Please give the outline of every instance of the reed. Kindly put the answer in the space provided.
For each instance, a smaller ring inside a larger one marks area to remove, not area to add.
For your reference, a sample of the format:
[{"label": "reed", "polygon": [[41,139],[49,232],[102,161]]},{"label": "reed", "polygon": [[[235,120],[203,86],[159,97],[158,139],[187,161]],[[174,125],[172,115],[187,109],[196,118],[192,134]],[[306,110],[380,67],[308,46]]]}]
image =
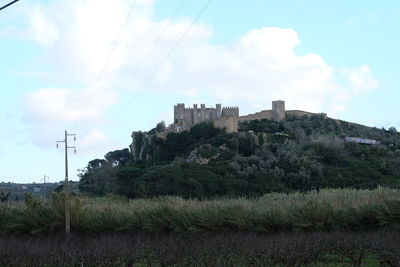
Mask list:
[{"label": "reed", "polygon": [[[378,188],[374,190],[337,189],[326,189],[316,192],[284,194],[280,193],[267,194],[260,198],[252,199],[245,198],[204,200],[184,199],[177,197],[163,197],[151,199],[138,199],[130,200],[106,198],[73,198],[71,205],[71,226],[73,231],[78,232],[97,233],[110,232],[165,231],[169,232],[240,231],[248,231],[266,233],[301,231],[334,231],[338,230],[353,231],[364,231],[398,227],[400,223],[400,190],[385,188]],[[63,226],[63,213],[62,196],[54,196],[53,201],[46,203],[35,201],[23,204],[0,204],[0,233],[23,233],[52,232],[62,230]]]}]

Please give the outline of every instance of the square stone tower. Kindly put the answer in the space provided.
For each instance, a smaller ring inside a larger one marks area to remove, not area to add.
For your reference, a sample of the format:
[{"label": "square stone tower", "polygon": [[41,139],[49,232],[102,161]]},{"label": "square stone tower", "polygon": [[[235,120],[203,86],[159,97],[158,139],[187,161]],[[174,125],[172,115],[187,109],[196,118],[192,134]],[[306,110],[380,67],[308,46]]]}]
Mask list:
[{"label": "square stone tower", "polygon": [[280,100],[278,100],[272,102],[273,120],[278,122],[281,121],[285,120],[285,102]]}]

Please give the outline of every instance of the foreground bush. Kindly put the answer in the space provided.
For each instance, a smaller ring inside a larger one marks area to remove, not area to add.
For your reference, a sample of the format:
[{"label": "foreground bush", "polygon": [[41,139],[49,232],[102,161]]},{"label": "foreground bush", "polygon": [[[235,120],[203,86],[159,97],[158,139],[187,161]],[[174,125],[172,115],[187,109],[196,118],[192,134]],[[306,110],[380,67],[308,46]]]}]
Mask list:
[{"label": "foreground bush", "polygon": [[[318,192],[286,194],[268,194],[263,197],[255,199],[223,199],[202,201],[194,200],[186,200],[176,197],[167,197],[148,200],[142,199],[133,200],[91,199],[77,198],[71,200],[71,225],[73,231],[91,233],[140,231],[194,232],[205,231],[252,231],[266,233],[297,231],[334,231],[338,230],[361,231],[393,228],[400,225],[400,190],[379,188],[375,190],[322,190]],[[64,221],[63,212],[63,199],[59,195],[50,203],[43,204],[37,201],[13,206],[9,204],[0,206],[0,232],[7,233],[23,233],[50,232],[62,230]]]},{"label": "foreground bush", "polygon": [[126,235],[119,234],[95,236],[72,236],[69,242],[65,242],[64,236],[55,234],[48,236],[0,237],[0,266],[311,266],[400,266],[400,231],[355,234],[345,232],[296,234],[284,234],[266,235],[251,233],[237,233],[213,234],[199,233],[195,234],[141,233]]}]

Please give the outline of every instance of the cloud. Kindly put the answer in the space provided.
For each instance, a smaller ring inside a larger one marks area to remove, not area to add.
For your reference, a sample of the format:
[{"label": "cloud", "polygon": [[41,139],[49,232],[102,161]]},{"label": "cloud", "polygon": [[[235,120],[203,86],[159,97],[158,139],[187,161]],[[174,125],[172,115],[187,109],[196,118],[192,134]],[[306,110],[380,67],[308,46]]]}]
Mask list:
[{"label": "cloud", "polygon": [[[242,36],[232,46],[214,46],[204,42],[199,45],[188,45],[184,43],[179,54],[175,55],[168,64],[169,69],[167,73],[162,73],[163,77],[162,81],[155,79],[156,88],[161,92],[173,91],[183,95],[188,91],[195,95],[203,95],[212,96],[218,101],[232,105],[240,105],[244,112],[253,110],[270,108],[270,101],[276,99],[283,99],[287,101],[289,108],[298,108],[318,112],[322,111],[337,114],[345,109],[348,101],[353,94],[355,85],[344,87],[336,77],[341,74],[333,67],[328,65],[319,54],[312,53],[301,55],[297,55],[294,50],[300,42],[298,34],[292,29],[273,28],[267,27],[250,31]],[[363,71],[363,80],[374,80],[371,73]],[[357,93],[361,93],[366,84],[359,83],[357,87]],[[353,73],[361,73],[357,68]]]},{"label": "cloud", "polygon": [[39,8],[32,10],[29,15],[31,28],[31,32],[30,35],[39,43],[45,46],[49,46],[53,44],[59,37],[59,32],[57,28],[50,22]]},{"label": "cloud", "polygon": [[[27,96],[25,104],[26,118],[38,129],[47,129],[56,122],[84,121],[89,125],[102,121],[109,107],[116,105],[124,106],[135,91],[142,86],[160,65],[192,22],[191,18],[181,19],[170,23],[168,19],[156,20],[153,15],[154,11],[153,1],[139,0],[115,50],[112,49],[133,1],[123,0],[76,0],[66,1],[56,0],[50,5],[35,6],[30,16],[30,38],[44,47],[45,51],[41,58],[43,65],[52,66],[47,77],[58,84],[69,83],[77,83],[79,87],[69,89],[57,88],[40,88]],[[190,32],[176,50],[172,56],[167,59],[143,92],[157,93],[160,98],[172,92],[183,97],[175,102],[183,102],[187,99],[209,99],[227,105],[239,105],[242,114],[270,108],[271,101],[277,99],[286,100],[288,108],[330,113],[334,116],[345,110],[351,98],[380,87],[367,64],[343,71],[326,63],[321,55],[314,53],[299,55],[295,50],[301,43],[299,34],[292,28],[267,27],[252,29],[240,36],[233,44],[217,45],[211,44],[213,31],[211,27],[198,23],[193,26]],[[93,129],[87,140],[96,140],[101,143],[105,135]],[[165,27],[170,24],[168,30],[146,59],[145,57]],[[102,71],[111,51],[115,51],[106,69]],[[83,113],[82,107],[88,104]],[[97,97],[92,97],[94,91]],[[61,16],[59,10],[63,10]]]},{"label": "cloud", "polygon": [[358,68],[354,69],[347,69],[343,71],[344,73],[347,77],[350,83],[351,88],[353,89],[355,93],[362,93],[370,91],[379,88],[379,82],[373,77],[372,72],[369,66],[365,65],[363,65]]},{"label": "cloud", "polygon": [[[91,123],[98,121],[106,109],[113,104],[117,103],[117,95],[115,91],[98,91],[67,89],[57,89],[47,88],[45,89],[40,89],[28,94],[25,100],[25,108],[29,111],[26,115],[27,119],[33,122],[38,122],[42,123],[58,121],[70,122],[81,121],[85,121]],[[91,100],[89,105],[86,104]]]},{"label": "cloud", "polygon": [[106,153],[107,150],[108,151],[114,150],[119,148],[117,144],[111,140],[106,136],[104,134],[101,130],[97,129],[93,129],[88,133],[81,138],[77,138],[77,144],[78,150],[81,155],[82,151],[85,155],[89,150],[92,154],[93,152]]},{"label": "cloud", "polygon": [[29,125],[33,142],[37,145],[47,148],[53,147],[54,143],[54,138],[61,136],[66,128],[70,129],[79,124],[80,128],[84,128],[84,131],[80,131],[79,133],[83,139],[81,149],[92,151],[97,151],[96,148],[99,144],[103,149],[111,146],[111,142],[98,130],[93,130],[97,127],[101,127],[104,123],[103,116],[108,107],[116,103],[118,95],[115,91],[97,90],[94,91],[86,89],[81,90],[75,89],[58,89],[47,88],[37,90],[27,95],[24,101],[25,116],[24,121]]}]

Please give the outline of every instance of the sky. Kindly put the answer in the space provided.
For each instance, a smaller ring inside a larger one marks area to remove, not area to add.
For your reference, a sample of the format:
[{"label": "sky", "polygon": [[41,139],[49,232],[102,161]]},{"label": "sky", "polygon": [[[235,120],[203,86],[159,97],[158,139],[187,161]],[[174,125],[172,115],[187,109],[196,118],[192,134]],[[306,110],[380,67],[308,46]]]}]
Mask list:
[{"label": "sky", "polygon": [[[130,145],[132,131],[148,131],[162,120],[169,124],[173,119],[173,105],[177,103],[214,105],[219,102],[224,106],[239,106],[241,116],[270,108],[272,100],[286,100],[286,108],[328,113],[330,117],[381,128],[400,127],[400,111],[396,105],[400,95],[399,89],[400,35],[399,0],[285,0],[277,1],[255,0],[244,1],[224,0],[22,0],[0,12],[0,182],[41,183],[45,174],[49,182],[57,182],[64,179],[64,149],[56,147],[56,141],[64,141],[64,132],[76,134],[76,143],[71,136],[68,145],[77,147],[77,153],[69,152],[70,180],[78,180],[78,169],[84,169],[90,160],[103,157],[109,151],[126,148]],[[0,0],[0,5],[7,4],[9,0]]]}]

